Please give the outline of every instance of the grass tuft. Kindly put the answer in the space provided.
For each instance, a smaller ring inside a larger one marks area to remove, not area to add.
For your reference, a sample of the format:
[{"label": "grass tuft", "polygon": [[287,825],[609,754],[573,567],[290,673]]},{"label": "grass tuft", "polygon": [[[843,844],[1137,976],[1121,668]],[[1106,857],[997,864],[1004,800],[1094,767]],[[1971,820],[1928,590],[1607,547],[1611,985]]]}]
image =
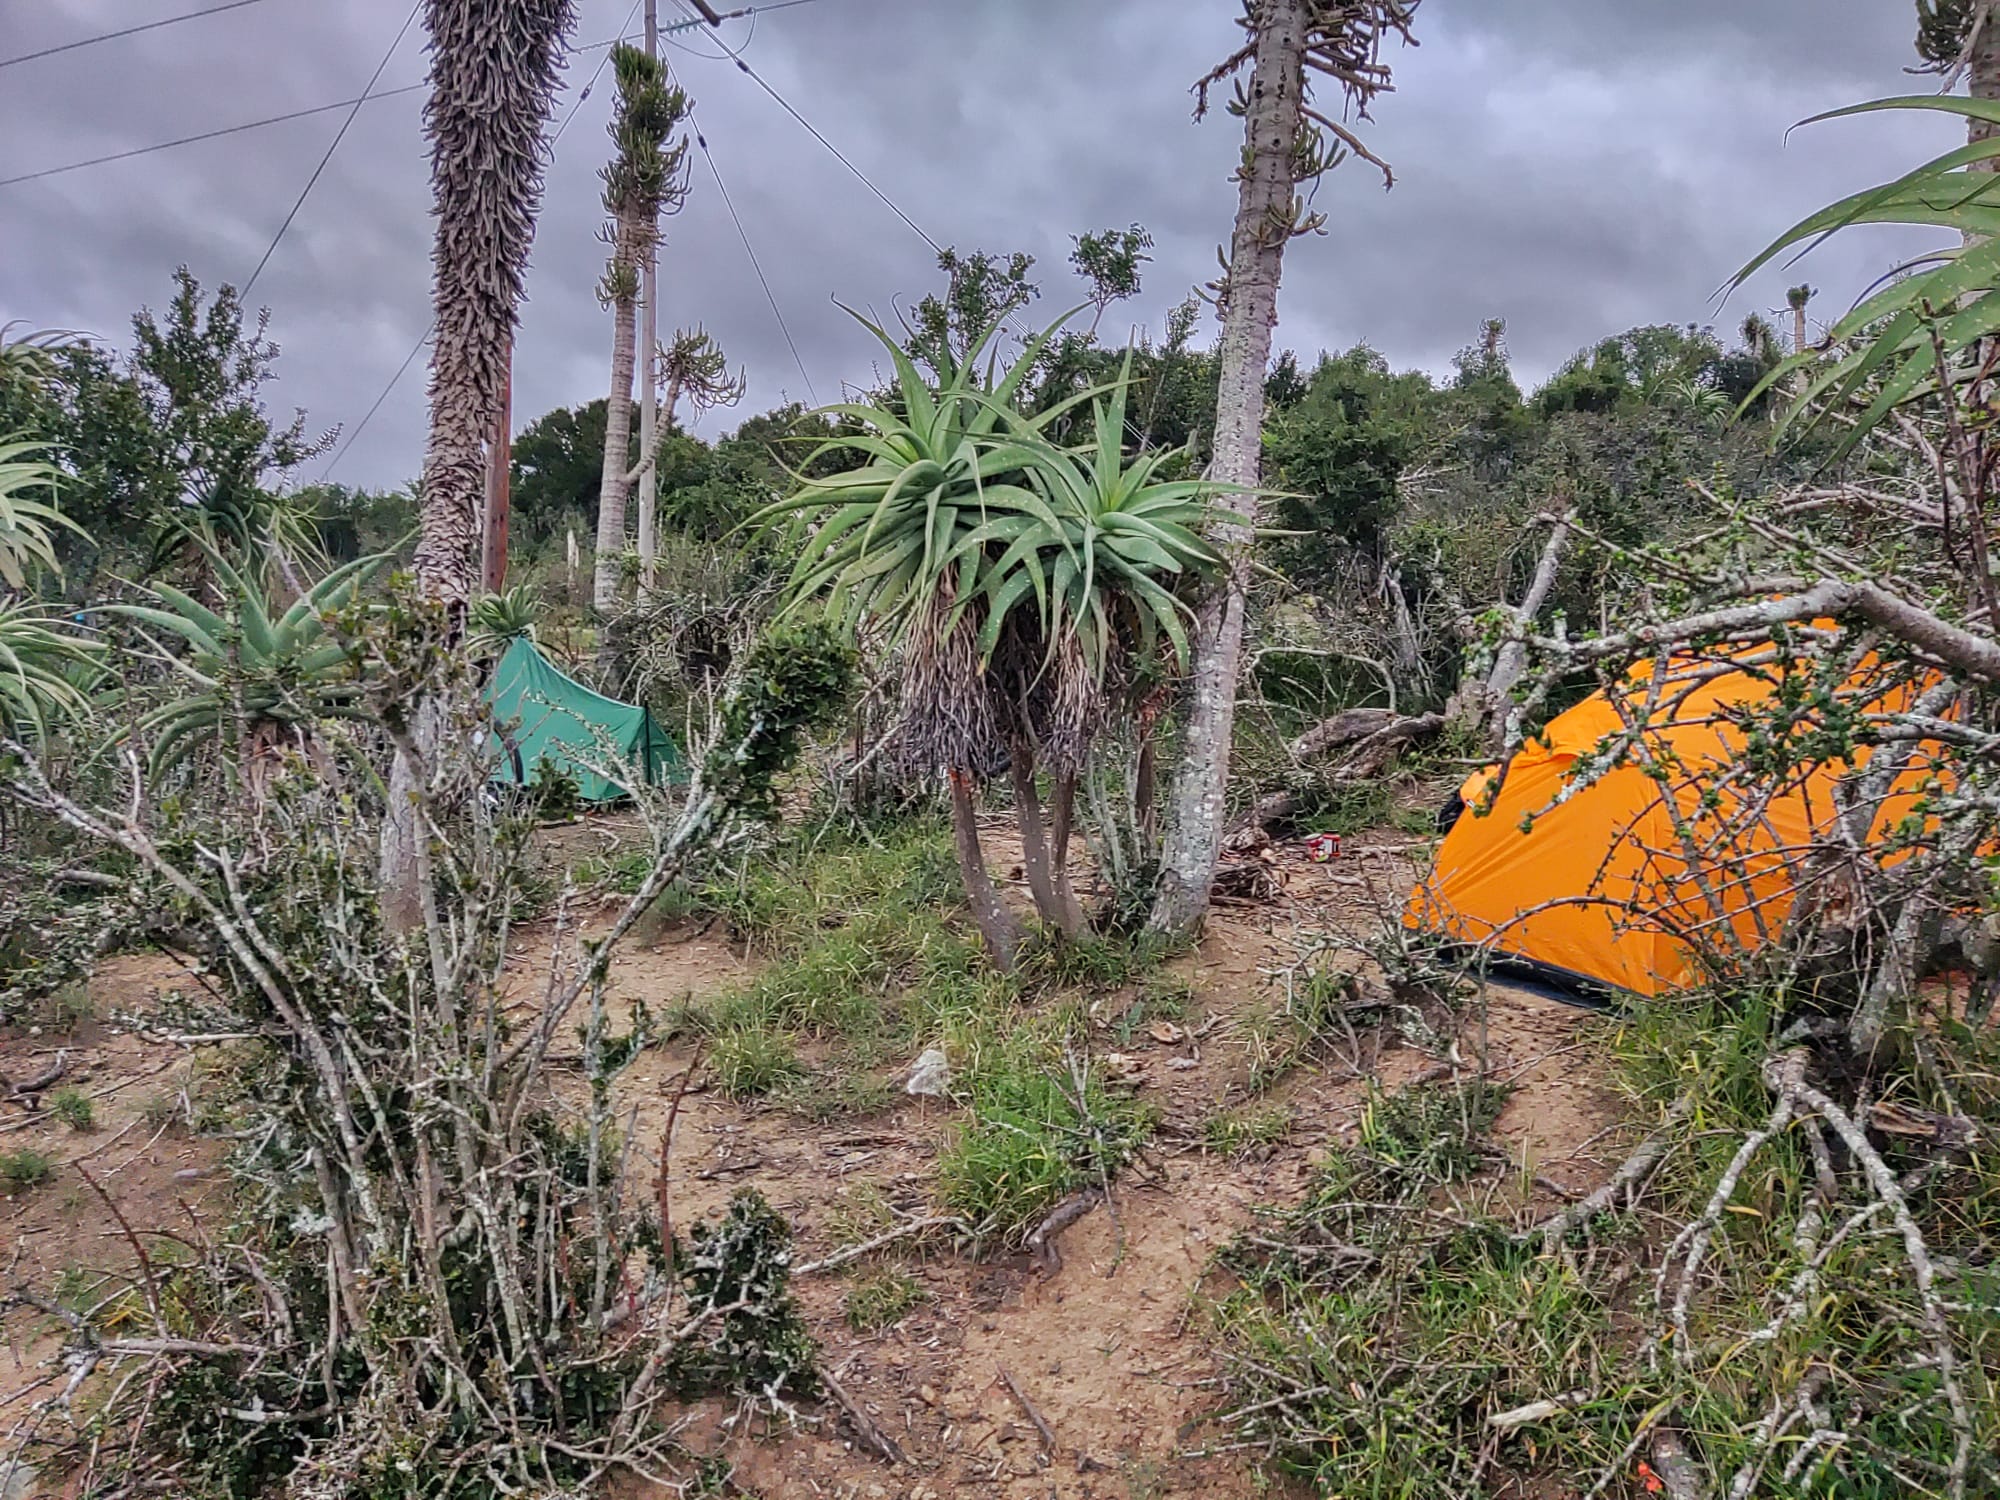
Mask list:
[{"label": "grass tuft", "polygon": [[1009,1243],[1019,1244],[1059,1201],[1082,1188],[1110,1180],[1139,1154],[1157,1121],[1154,1108],[1106,1085],[1100,1073],[1065,1047],[1046,1025],[1021,1027],[991,1039],[975,1060],[966,1083],[971,1115],[941,1156],[938,1168],[939,1194],[947,1209]]},{"label": "grass tuft", "polygon": [[843,1299],[843,1307],[849,1326],[859,1333],[877,1332],[897,1322],[928,1297],[927,1289],[916,1278],[900,1268],[882,1267],[867,1272],[850,1286]]},{"label": "grass tuft", "polygon": [[9,1192],[16,1192],[44,1184],[52,1178],[58,1163],[54,1156],[31,1147],[24,1146],[0,1152],[0,1187]]}]

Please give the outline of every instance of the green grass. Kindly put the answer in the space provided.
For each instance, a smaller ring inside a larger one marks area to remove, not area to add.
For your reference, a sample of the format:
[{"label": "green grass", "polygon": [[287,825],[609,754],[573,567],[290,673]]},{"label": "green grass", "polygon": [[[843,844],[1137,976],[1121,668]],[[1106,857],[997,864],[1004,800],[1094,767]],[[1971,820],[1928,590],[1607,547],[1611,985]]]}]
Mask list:
[{"label": "green grass", "polygon": [[800,836],[782,847],[750,856],[732,877],[712,879],[700,890],[701,902],[724,919],[733,933],[757,954],[781,958],[799,956],[827,931],[853,923],[862,913],[882,917],[955,909],[961,897],[949,839],[933,820],[918,820],[892,826],[878,836],[831,838],[814,846]]},{"label": "green grass", "polygon": [[805,1077],[805,1069],[789,1036],[769,1028],[731,1025],[717,1033],[712,1040],[708,1060],[718,1088],[731,1100],[744,1101],[768,1095]]},{"label": "green grass", "polygon": [[0,1152],[0,1187],[11,1193],[42,1185],[51,1179],[58,1164],[56,1157],[31,1147],[23,1146]]},{"label": "green grass", "polygon": [[966,1059],[963,1087],[970,1103],[969,1116],[938,1160],[938,1193],[944,1205],[969,1223],[1010,1243],[1020,1243],[1058,1202],[1077,1190],[1115,1177],[1141,1151],[1156,1121],[1155,1111],[1123,1091],[1107,1087],[1098,1071],[1065,1047],[1081,1030],[1076,1014],[1043,1018],[982,1036],[961,1038],[958,1053]]},{"label": "green grass", "polygon": [[81,1090],[73,1087],[67,1087],[53,1093],[49,1102],[50,1111],[60,1120],[74,1130],[84,1132],[93,1129],[96,1123],[95,1107],[91,1098]]},{"label": "green grass", "polygon": [[857,1332],[870,1333],[879,1331],[897,1322],[927,1298],[928,1292],[919,1280],[899,1268],[883,1267],[866,1272],[851,1284],[843,1298],[843,1309],[849,1326]]},{"label": "green grass", "polygon": [[1205,1148],[1213,1154],[1233,1157],[1274,1146],[1288,1139],[1296,1114],[1290,1105],[1267,1105],[1260,1107],[1217,1112],[1203,1120],[1203,1140]]},{"label": "green grass", "polygon": [[[1631,1102],[1631,1133],[1603,1150],[1614,1162],[1678,1100],[1687,1110],[1636,1214],[1608,1211],[1553,1250],[1531,1232],[1516,1171],[1481,1145],[1505,1094],[1473,1085],[1423,1088],[1367,1102],[1356,1143],[1333,1153],[1294,1207],[1270,1210],[1219,1258],[1236,1283],[1210,1305],[1225,1385],[1213,1439],[1269,1447],[1275,1465],[1324,1495],[1415,1496],[1583,1492],[1607,1474],[1609,1496],[1638,1496],[1653,1423],[1677,1434],[1714,1494],[1793,1495],[1885,1500],[1894,1495],[1940,1493],[1954,1442],[1902,1238],[1880,1220],[1827,1254],[1808,1295],[1793,1304],[1792,1291],[1815,1241],[1799,1234],[1817,1178],[1803,1129],[1792,1127],[1757,1153],[1722,1215],[1690,1303],[1687,1349],[1642,1347],[1672,1327],[1654,1300],[1654,1274],[1669,1240],[1704,1208],[1725,1165],[1773,1106],[1760,1072],[1788,1018],[1773,997],[1745,993],[1730,1002],[1694,995],[1634,1008],[1607,1042],[1606,1074]],[[1926,1029],[1927,1064],[1885,1068],[1872,1088],[1918,1108],[1942,1109],[1945,1092],[1985,1124],[1980,1144],[1949,1162],[1880,1135],[1894,1171],[1925,1173],[1909,1198],[1949,1299],[1956,1366],[1973,1419],[1976,1456],[2000,1445],[2000,1277],[1989,1271],[2000,1243],[2000,1116],[2000,1038],[1969,1038],[1945,1026]],[[1774,1405],[1789,1410],[1808,1375],[1817,1391],[1814,1423],[1788,1430],[1759,1461],[1756,1434]],[[1857,1174],[1838,1159],[1839,1195],[1822,1222],[1840,1224],[1869,1202]],[[1233,1141],[1241,1121],[1224,1116],[1210,1123],[1211,1144]],[[1837,1098],[1846,1087],[1832,1058],[1814,1065]],[[1975,1456],[1969,1494],[1989,1494],[1985,1457]],[[1840,1441],[1807,1451],[1803,1440],[1821,1421]],[[1503,1432],[1491,1417],[1549,1401]],[[1790,1302],[1797,1311],[1771,1335],[1772,1318]]]},{"label": "green grass", "polygon": [[840,1120],[859,1120],[885,1112],[897,1103],[901,1093],[894,1082],[859,1071],[816,1071],[796,1076],[779,1089],[773,1102],[820,1125]]}]

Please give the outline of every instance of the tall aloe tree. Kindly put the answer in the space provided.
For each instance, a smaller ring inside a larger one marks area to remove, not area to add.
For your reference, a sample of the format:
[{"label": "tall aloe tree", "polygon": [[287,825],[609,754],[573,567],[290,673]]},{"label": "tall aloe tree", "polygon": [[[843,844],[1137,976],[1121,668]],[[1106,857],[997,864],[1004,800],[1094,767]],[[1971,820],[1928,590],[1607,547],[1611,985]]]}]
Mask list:
[{"label": "tall aloe tree", "polygon": [[[1223,323],[1212,476],[1249,493],[1260,485],[1264,392],[1286,245],[1325,223],[1295,191],[1353,153],[1386,169],[1345,125],[1312,107],[1309,85],[1314,72],[1336,81],[1352,111],[1365,116],[1368,104],[1390,81],[1381,50],[1389,37],[1407,38],[1418,0],[1244,0],[1245,44],[1197,84],[1197,119],[1206,111],[1210,89],[1250,69],[1230,108],[1245,121],[1245,142],[1238,174],[1239,204],[1224,278],[1217,289]],[[1247,599],[1248,555],[1256,509],[1252,501],[1244,524],[1226,524],[1216,533],[1233,566],[1201,608],[1195,634],[1193,678],[1152,925],[1161,931],[1185,931],[1205,913],[1224,830],[1226,784]]]},{"label": "tall aloe tree", "polygon": [[[690,110],[689,99],[671,82],[664,62],[636,47],[620,44],[611,55],[618,96],[609,130],[617,151],[602,173],[612,253],[598,296],[613,313],[613,336],[606,434],[598,508],[592,603],[601,616],[617,606],[621,556],[625,546],[627,502],[634,480],[654,462],[655,454],[640,453],[638,468],[628,469],[636,354],[636,325],[642,266],[658,238],[660,214],[678,205],[685,194],[685,139],[669,144],[670,137]],[[644,379],[654,380],[656,351],[648,349]]]},{"label": "tall aloe tree", "polygon": [[[433,273],[434,344],[429,385],[429,431],[419,496],[421,535],[414,562],[420,585],[459,621],[477,587],[487,441],[494,431],[544,182],[544,130],[553,104],[566,40],[574,21],[574,0],[424,0],[432,63],[424,129],[431,144],[434,232]],[[381,863],[384,914],[392,929],[410,932],[420,920],[421,856],[416,818],[419,758],[440,719],[433,706],[419,704],[392,766]]]},{"label": "tall aloe tree", "polygon": [[[979,335],[933,390],[907,353],[878,328],[899,380],[892,402],[828,408],[861,424],[862,432],[830,439],[814,456],[847,451],[862,461],[843,472],[801,481],[798,491],[754,519],[807,521],[790,584],[791,601],[822,600],[835,620],[851,629],[868,620],[886,628],[904,655],[906,733],[948,780],[961,873],[975,919],[996,962],[1010,965],[1021,934],[985,870],[975,813],[980,774],[1004,752],[1009,762],[1030,890],[1042,919],[1066,934],[1081,932],[1084,918],[1062,870],[1076,773],[1104,716],[1105,683],[1128,649],[1185,648],[1187,607],[1174,593],[1179,580],[1219,567],[1222,554],[1198,533],[1208,523],[1211,482],[1162,479],[1166,453],[1124,459],[1125,380],[1094,406],[1096,442],[1080,453],[1050,443],[1044,432],[1070,409],[1106,393],[1094,388],[1028,417],[1014,403],[1060,322],[1035,339],[1002,375],[978,367],[998,325]],[[1038,766],[1050,772],[1057,787],[1053,835],[1043,819],[1035,775]]]},{"label": "tall aloe tree", "polygon": [[1021,939],[1020,925],[997,893],[985,866],[976,819],[976,789],[983,770],[997,758],[998,730],[982,678],[979,617],[971,607],[991,579],[985,551],[1046,505],[1018,479],[1042,452],[1026,440],[1057,413],[1020,418],[1013,403],[1059,323],[1029,343],[1017,362],[996,378],[990,361],[983,379],[978,360],[997,335],[997,324],[981,333],[934,390],[909,356],[885,331],[856,315],[885,346],[898,382],[892,399],[879,404],[847,403],[825,408],[826,414],[852,419],[861,430],[832,438],[815,450],[809,465],[842,453],[858,461],[844,472],[802,480],[796,493],[752,517],[749,525],[800,525],[798,558],[788,587],[793,605],[821,598],[835,622],[853,631],[866,620],[884,627],[905,656],[906,735],[921,756],[944,771],[949,789],[958,864],[972,915],[996,964],[1011,967]]},{"label": "tall aloe tree", "polygon": [[432,149],[434,315],[436,323],[429,387],[430,425],[421,486],[421,537],[415,560],[419,578],[430,593],[460,608],[476,591],[480,508],[484,494],[486,442],[493,430],[544,182],[543,134],[557,88],[564,46],[574,20],[574,0],[424,0],[431,58],[424,128]]}]

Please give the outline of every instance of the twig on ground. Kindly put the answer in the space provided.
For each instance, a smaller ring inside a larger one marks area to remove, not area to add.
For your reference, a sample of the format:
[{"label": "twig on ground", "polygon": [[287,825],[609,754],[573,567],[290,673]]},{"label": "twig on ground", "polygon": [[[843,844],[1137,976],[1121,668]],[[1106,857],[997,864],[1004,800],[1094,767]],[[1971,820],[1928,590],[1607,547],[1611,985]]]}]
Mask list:
[{"label": "twig on ground", "polygon": [[797,1276],[821,1273],[841,1267],[894,1243],[917,1236],[939,1228],[951,1228],[964,1235],[972,1235],[973,1229],[957,1216],[937,1215],[914,1220],[858,1244],[846,1247],[818,1260],[804,1263],[793,1268],[792,1275]]},{"label": "twig on ground", "polygon": [[823,1370],[819,1372],[820,1382],[842,1408],[852,1425],[859,1444],[893,1466],[907,1466],[908,1459],[900,1447],[861,1407],[829,1370]]},{"label": "twig on ground", "polygon": [[1035,1258],[1038,1266],[1046,1276],[1053,1276],[1062,1269],[1063,1261],[1055,1242],[1063,1231],[1086,1216],[1104,1197],[1103,1188],[1094,1184],[1058,1204],[1027,1238],[1026,1247]]},{"label": "twig on ground", "polygon": [[1038,1432],[1042,1440],[1045,1453],[1052,1455],[1056,1448],[1056,1439],[1052,1428],[1025,1393],[1012,1375],[1005,1367],[997,1367],[998,1377],[1014,1400]]},{"label": "twig on ground", "polygon": [[1540,1235],[1551,1247],[1571,1230],[1610,1208],[1622,1191],[1645,1177],[1667,1153],[1672,1143],[1672,1129],[1686,1119],[1693,1107],[1693,1096],[1685,1095],[1674,1103],[1661,1125],[1642,1142],[1603,1186],[1547,1218],[1520,1238]]}]

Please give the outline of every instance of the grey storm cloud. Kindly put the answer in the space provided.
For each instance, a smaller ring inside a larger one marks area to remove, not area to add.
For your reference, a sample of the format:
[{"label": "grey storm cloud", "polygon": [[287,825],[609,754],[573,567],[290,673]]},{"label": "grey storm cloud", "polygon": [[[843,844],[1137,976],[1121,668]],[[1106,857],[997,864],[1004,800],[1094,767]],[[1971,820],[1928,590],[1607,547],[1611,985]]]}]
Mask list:
[{"label": "grey storm cloud", "polygon": [[[1425,0],[1416,48],[1395,54],[1396,91],[1377,102],[1368,140],[1397,172],[1392,192],[1365,163],[1348,162],[1316,189],[1327,227],[1288,253],[1278,340],[1307,354],[1367,341],[1398,366],[1444,370],[1486,317],[1505,317],[1519,375],[1532,384],[1596,338],[1646,322],[1737,324],[1805,276],[1834,310],[1921,243],[1889,231],[1846,237],[1718,302],[1727,277],[1778,231],[1835,196],[1882,180],[1958,137],[1950,119],[1878,117],[1786,131],[1810,114],[1935,83],[1906,76],[1914,22],[1907,0]],[[1076,292],[1064,264],[1074,232],[1140,221],[1157,237],[1144,295],[1116,316],[1157,329],[1166,308],[1212,277],[1233,213],[1237,123],[1219,110],[1196,125],[1188,86],[1236,44],[1234,0],[807,0],[669,38],[707,150],[691,150],[691,194],[662,255],[662,329],[702,323],[749,373],[748,411],[788,399],[828,401],[875,376],[871,340],[839,304],[889,320],[938,282],[930,244],[1034,253],[1049,317]],[[248,278],[345,117],[331,112],[0,189],[0,319],[124,340],[133,309],[164,300],[180,263],[210,285]],[[256,0],[200,19],[0,68],[0,179],[358,96],[411,11],[405,0]],[[429,198],[419,90],[365,104],[253,290],[284,350],[270,401],[353,432],[429,323]],[[593,292],[603,263],[599,185],[610,91],[596,43],[637,32],[635,0],[582,0],[517,350],[516,420],[604,394],[609,328]],[[189,9],[118,0],[0,0],[0,60]],[[338,464],[336,479],[380,486],[408,480],[422,452],[424,373],[421,353]],[[418,23],[389,57],[378,92],[422,83],[426,58]],[[784,107],[812,124],[918,227],[912,229]],[[664,24],[688,18],[680,0],[660,0]],[[727,185],[743,236],[718,191],[710,160]]]}]

